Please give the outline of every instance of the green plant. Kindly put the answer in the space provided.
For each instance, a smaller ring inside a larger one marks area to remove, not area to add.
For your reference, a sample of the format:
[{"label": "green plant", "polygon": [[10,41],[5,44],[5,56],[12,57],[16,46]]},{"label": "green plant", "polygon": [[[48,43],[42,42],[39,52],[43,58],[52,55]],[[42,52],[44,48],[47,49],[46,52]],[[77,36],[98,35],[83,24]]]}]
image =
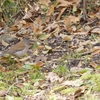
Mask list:
[{"label": "green plant", "polygon": [[67,77],[69,73],[69,71],[67,67],[65,66],[59,66],[52,71],[61,77],[67,78]]},{"label": "green plant", "polygon": [[97,41],[97,38],[98,36],[94,34],[90,34],[92,35],[89,37],[90,40]]},{"label": "green plant", "polygon": [[7,25],[11,25],[14,21],[12,17],[19,11],[25,10],[23,9],[27,6],[28,2],[26,2],[26,0],[25,1],[21,0],[0,0],[0,15],[1,13],[0,18],[2,15],[3,20],[5,21]]},{"label": "green plant", "polygon": [[40,4],[44,13],[48,11],[48,6],[47,6],[44,4]]}]

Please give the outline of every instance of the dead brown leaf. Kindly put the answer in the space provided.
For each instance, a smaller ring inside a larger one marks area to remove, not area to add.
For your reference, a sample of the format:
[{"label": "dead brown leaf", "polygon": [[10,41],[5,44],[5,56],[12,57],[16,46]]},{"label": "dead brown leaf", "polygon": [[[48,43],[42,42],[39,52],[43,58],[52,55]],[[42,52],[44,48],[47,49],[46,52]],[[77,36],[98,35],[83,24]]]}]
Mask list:
[{"label": "dead brown leaf", "polygon": [[93,61],[91,61],[89,65],[95,69],[97,66],[97,64]]},{"label": "dead brown leaf", "polygon": [[27,11],[29,12],[26,12],[25,17],[24,15],[23,19],[30,19],[33,15],[31,10]]},{"label": "dead brown leaf", "polygon": [[18,29],[19,31],[18,26],[12,26],[10,29],[10,31],[18,31]]},{"label": "dead brown leaf", "polygon": [[67,8],[62,8],[56,20],[60,20],[60,18],[63,13],[66,9]]},{"label": "dead brown leaf", "polygon": [[96,28],[91,31],[93,33],[100,34],[100,27],[98,28]]},{"label": "dead brown leaf", "polygon": [[62,83],[63,85],[70,86],[77,86],[75,87],[80,86],[83,84],[83,81],[80,79],[76,79],[75,81],[66,81]]},{"label": "dead brown leaf", "polygon": [[60,36],[61,36],[63,41],[71,41],[72,39],[72,37],[68,35],[60,34]]},{"label": "dead brown leaf", "polygon": [[49,8],[48,13],[47,11],[47,16],[50,16],[54,14],[54,5],[50,5]]},{"label": "dead brown leaf", "polygon": [[48,6],[51,1],[49,0],[39,0],[38,2],[47,6]]},{"label": "dead brown leaf", "polygon": [[72,5],[72,3],[68,1],[64,0],[58,0],[59,5],[58,3],[57,8],[62,7],[68,7]]},{"label": "dead brown leaf", "polygon": [[77,32],[72,34],[79,35],[87,35],[89,33],[87,32]]},{"label": "dead brown leaf", "polygon": [[34,61],[39,62],[40,61],[45,62],[47,58],[43,55],[36,57],[36,60]]},{"label": "dead brown leaf", "polygon": [[2,39],[2,45],[6,46],[5,47],[9,45],[9,44]]},{"label": "dead brown leaf", "polygon": [[61,78],[56,74],[52,72],[49,72],[48,75],[45,76],[46,80],[49,80],[51,83],[58,82],[56,81],[61,82],[62,80],[62,78]]},{"label": "dead brown leaf", "polygon": [[95,49],[94,49],[92,53],[92,55],[99,54],[100,54],[100,47],[99,47]]},{"label": "dead brown leaf", "polygon": [[41,67],[43,64],[43,62],[41,61],[37,62],[36,61],[36,66]]},{"label": "dead brown leaf", "polygon": [[75,98],[78,97],[85,92],[86,88],[84,85],[83,87],[82,87],[75,91],[74,96]]},{"label": "dead brown leaf", "polygon": [[6,95],[7,91],[8,90],[0,90],[0,97],[2,97]]},{"label": "dead brown leaf", "polygon": [[71,15],[66,18],[63,18],[64,22],[65,25],[68,26],[72,25],[74,23],[75,25],[78,21],[79,23],[80,18],[79,17],[71,16]]}]

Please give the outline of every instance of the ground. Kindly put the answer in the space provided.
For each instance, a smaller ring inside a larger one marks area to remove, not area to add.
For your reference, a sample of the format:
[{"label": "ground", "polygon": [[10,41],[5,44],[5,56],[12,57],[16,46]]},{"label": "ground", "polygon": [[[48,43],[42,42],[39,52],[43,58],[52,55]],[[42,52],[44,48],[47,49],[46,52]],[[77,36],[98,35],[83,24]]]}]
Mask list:
[{"label": "ground", "polygon": [[12,54],[4,55],[0,56],[0,100],[39,100],[99,100],[100,88],[99,84],[100,80],[100,18],[97,13],[100,13],[98,0],[91,2],[96,6],[90,7],[90,2],[87,2],[88,6],[87,11],[88,9],[87,18],[85,19],[81,16],[86,16],[82,10],[81,4],[81,0],[75,1],[76,0],[68,1],[64,0],[62,1],[58,0],[59,3],[48,0],[44,0],[42,5],[41,0],[38,2],[33,2],[34,6],[30,5],[33,8],[29,8],[25,14],[21,18],[17,17],[22,13],[21,11],[14,16],[15,18],[13,24],[9,26],[5,25],[8,24],[3,22],[1,23],[5,24],[0,27],[0,55],[6,50],[10,50],[11,47],[15,46],[25,37],[29,37],[29,42],[28,49],[23,56],[18,57]]}]

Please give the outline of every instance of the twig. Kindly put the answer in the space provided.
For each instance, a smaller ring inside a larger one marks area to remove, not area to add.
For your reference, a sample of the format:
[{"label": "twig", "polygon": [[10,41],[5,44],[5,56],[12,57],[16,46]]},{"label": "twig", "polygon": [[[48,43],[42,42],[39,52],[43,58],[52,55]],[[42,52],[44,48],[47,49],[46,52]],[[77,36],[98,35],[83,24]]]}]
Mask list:
[{"label": "twig", "polygon": [[87,25],[90,25],[97,22],[98,21],[100,20],[96,18],[96,19],[93,20],[93,21],[86,23],[82,26],[84,31],[86,31],[85,28]]},{"label": "twig", "polygon": [[[32,18],[29,18],[33,23],[34,24],[40,29],[40,25],[39,25],[35,22],[34,22]],[[24,14],[23,11],[22,14]]]},{"label": "twig", "polygon": [[22,11],[23,12],[21,9],[20,11],[19,11],[10,18],[15,18],[16,17],[21,13],[23,15]]},{"label": "twig", "polygon": [[83,0],[83,17],[86,22],[87,19],[87,1],[85,0]]},{"label": "twig", "polygon": [[92,30],[94,30],[96,28],[100,28],[99,26],[95,26],[91,28],[88,32],[90,34]]},{"label": "twig", "polygon": [[7,95],[11,89],[15,84],[19,83],[20,82],[16,82],[12,84],[8,89],[5,95]]}]

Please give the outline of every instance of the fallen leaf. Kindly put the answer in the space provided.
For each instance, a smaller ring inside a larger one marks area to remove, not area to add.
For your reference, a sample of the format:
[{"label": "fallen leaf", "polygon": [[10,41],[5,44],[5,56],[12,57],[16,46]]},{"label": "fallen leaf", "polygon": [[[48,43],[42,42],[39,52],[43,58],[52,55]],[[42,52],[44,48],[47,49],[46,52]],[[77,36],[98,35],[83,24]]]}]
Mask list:
[{"label": "fallen leaf", "polygon": [[92,61],[88,64],[95,69],[97,66],[97,64],[93,61]]},{"label": "fallen leaf", "polygon": [[5,98],[7,99],[5,100],[14,100],[14,97],[9,95],[8,94]]},{"label": "fallen leaf", "polygon": [[48,50],[44,51],[41,52],[44,54],[46,54],[50,51]]},{"label": "fallen leaf", "polygon": [[2,97],[6,95],[7,91],[8,90],[0,90],[0,97]]},{"label": "fallen leaf", "polygon": [[79,35],[87,35],[89,33],[87,32],[77,32],[72,34]]},{"label": "fallen leaf", "polygon": [[18,31],[18,29],[19,31],[18,26],[12,26],[11,28],[10,26],[10,31]]},{"label": "fallen leaf", "polygon": [[84,85],[83,87],[82,87],[75,91],[74,96],[75,98],[78,97],[85,92],[86,88]]},{"label": "fallen leaf", "polygon": [[45,45],[45,48],[48,50],[52,50],[52,47],[51,47],[47,45]]},{"label": "fallen leaf", "polygon": [[17,83],[16,86],[20,88],[24,86],[23,83]]},{"label": "fallen leaf", "polygon": [[72,5],[72,3],[68,1],[64,0],[58,0],[59,5],[58,3],[57,8],[62,7],[68,7]]},{"label": "fallen leaf", "polygon": [[100,11],[96,13],[95,16],[99,19],[100,19]]},{"label": "fallen leaf", "polygon": [[28,28],[30,27],[32,23],[26,22],[28,23],[24,23],[23,26],[23,27]]},{"label": "fallen leaf", "polygon": [[72,37],[70,36],[61,34],[60,36],[61,36],[63,41],[71,41],[72,39]]},{"label": "fallen leaf", "polygon": [[48,6],[51,1],[49,0],[39,0],[38,2],[47,6]]},{"label": "fallen leaf", "polygon": [[95,49],[94,49],[91,55],[100,54],[100,47],[99,47]]},{"label": "fallen leaf", "polygon": [[63,8],[63,10],[62,8],[56,20],[59,20],[61,16],[66,9],[67,8]]},{"label": "fallen leaf", "polygon": [[35,52],[32,54],[37,55],[39,54],[37,53],[39,53],[37,49],[33,51]]},{"label": "fallen leaf", "polygon": [[2,39],[2,46],[3,44],[6,48],[9,44]]},{"label": "fallen leaf", "polygon": [[37,57],[36,58],[35,62],[39,62],[40,61],[45,62],[47,58],[43,55]]},{"label": "fallen leaf", "polygon": [[45,40],[50,37],[50,34],[41,34],[38,38],[41,40]]},{"label": "fallen leaf", "polygon": [[75,50],[78,52],[80,52],[84,50],[84,48],[85,47],[81,46],[77,49]]},{"label": "fallen leaf", "polygon": [[23,68],[28,69],[32,69],[32,66],[28,64],[26,64],[22,66]]},{"label": "fallen leaf", "polygon": [[28,56],[20,59],[18,60],[24,62],[32,57]]},{"label": "fallen leaf", "polygon": [[91,32],[96,34],[100,34],[100,28],[96,28],[91,31]]},{"label": "fallen leaf", "polygon": [[62,83],[62,85],[71,86],[77,86],[75,87],[80,86],[83,84],[83,81],[80,79],[76,79],[75,81],[66,81]]},{"label": "fallen leaf", "polygon": [[23,19],[30,19],[32,16],[32,11],[30,10],[27,12],[26,11],[25,17],[24,15]]},{"label": "fallen leaf", "polygon": [[43,62],[41,61],[37,62],[36,61],[36,66],[41,67],[43,64]]},{"label": "fallen leaf", "polygon": [[48,13],[47,11],[47,16],[49,16],[53,15],[54,11],[54,5],[50,5],[49,8]]},{"label": "fallen leaf", "polygon": [[48,79],[51,83],[58,82],[56,81],[61,82],[62,81],[61,77],[60,79],[58,75],[52,72],[49,72],[45,77],[47,81]]},{"label": "fallen leaf", "polygon": [[71,15],[66,18],[66,17],[63,18],[64,22],[65,25],[68,26],[72,25],[74,23],[75,24],[80,21],[80,18],[79,17],[71,16]]},{"label": "fallen leaf", "polygon": [[75,98],[79,96],[83,93],[82,90],[83,89],[78,89],[77,92],[76,90],[74,94]]}]

